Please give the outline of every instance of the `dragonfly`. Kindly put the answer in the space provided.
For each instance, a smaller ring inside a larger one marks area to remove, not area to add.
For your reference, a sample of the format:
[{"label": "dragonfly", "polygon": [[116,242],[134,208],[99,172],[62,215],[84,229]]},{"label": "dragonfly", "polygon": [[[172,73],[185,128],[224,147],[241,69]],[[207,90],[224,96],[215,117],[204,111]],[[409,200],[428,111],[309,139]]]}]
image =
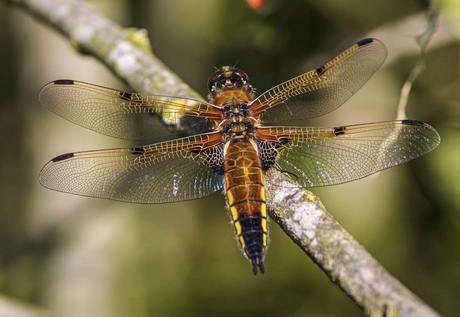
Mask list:
[{"label": "dragonfly", "polygon": [[[133,203],[154,204],[170,203],[201,198],[221,190],[225,192],[229,213],[240,248],[252,265],[253,273],[265,273],[264,260],[268,245],[268,204],[264,184],[272,181],[266,172],[273,168],[288,175],[305,188],[340,184],[359,179],[418,157],[434,149],[441,142],[437,131],[425,122],[410,119],[331,127],[278,126],[266,125],[276,122],[312,118],[322,116],[338,108],[360,89],[384,62],[388,53],[385,45],[377,39],[368,38],[358,42],[331,60],[315,69],[280,84],[257,96],[245,72],[234,67],[224,66],[211,75],[208,82],[209,102],[190,98],[132,93],[72,80],[55,80],[44,86],[39,95],[40,102],[50,110],[76,124],[103,134],[124,139],[140,140],[169,139],[140,146],[66,153],[53,158],[40,171],[39,180],[42,185],[52,190],[79,195]],[[198,132],[187,135],[186,122]]]}]

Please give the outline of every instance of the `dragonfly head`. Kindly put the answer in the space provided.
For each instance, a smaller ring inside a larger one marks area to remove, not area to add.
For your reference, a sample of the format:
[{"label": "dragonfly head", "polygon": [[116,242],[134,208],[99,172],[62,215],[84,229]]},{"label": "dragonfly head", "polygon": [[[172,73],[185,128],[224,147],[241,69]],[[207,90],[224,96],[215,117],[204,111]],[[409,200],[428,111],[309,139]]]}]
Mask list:
[{"label": "dragonfly head", "polygon": [[208,81],[208,85],[209,95],[210,99],[214,99],[218,93],[225,91],[232,90],[242,90],[249,94],[253,92],[253,87],[248,81],[248,75],[243,71],[235,68],[231,66],[223,66],[211,76]]}]

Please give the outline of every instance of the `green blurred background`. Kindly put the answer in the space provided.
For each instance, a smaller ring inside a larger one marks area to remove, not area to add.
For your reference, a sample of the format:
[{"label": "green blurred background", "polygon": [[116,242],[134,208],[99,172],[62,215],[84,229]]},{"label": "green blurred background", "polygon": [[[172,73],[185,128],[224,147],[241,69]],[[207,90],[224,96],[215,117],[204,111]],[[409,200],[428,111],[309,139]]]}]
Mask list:
[{"label": "green blurred background", "polygon": [[[70,78],[129,90],[92,57],[78,55],[64,38],[17,7],[1,4],[0,10],[0,231],[0,313],[10,306],[36,317],[35,307],[40,307],[65,316],[363,316],[361,312],[291,240],[272,221],[270,246],[266,260],[266,274],[254,277],[250,266],[237,247],[221,192],[201,200],[165,205],[137,205],[73,196],[47,190],[38,184],[37,175],[42,165],[55,156],[66,152],[119,146],[121,142],[78,127],[49,112],[39,105],[37,96],[41,86],[54,79]],[[364,37],[377,37],[389,47],[389,57],[382,69],[345,105],[330,115],[303,124],[332,126],[394,119],[401,88],[417,60],[419,51],[414,38],[426,29],[425,1],[309,0],[268,0],[264,10],[255,12],[242,0],[161,1],[139,0],[90,1],[95,9],[124,26],[148,29],[155,54],[204,97],[208,77],[217,65],[236,64],[248,73],[254,86],[261,92],[283,81],[320,65]],[[460,2],[445,0],[435,3],[441,14],[440,24],[425,57],[426,69],[416,81],[409,99],[408,117],[427,121],[439,131],[443,142],[435,151],[417,160],[353,183],[313,190],[344,227],[394,276],[443,315],[454,316],[459,313],[460,281]]]}]

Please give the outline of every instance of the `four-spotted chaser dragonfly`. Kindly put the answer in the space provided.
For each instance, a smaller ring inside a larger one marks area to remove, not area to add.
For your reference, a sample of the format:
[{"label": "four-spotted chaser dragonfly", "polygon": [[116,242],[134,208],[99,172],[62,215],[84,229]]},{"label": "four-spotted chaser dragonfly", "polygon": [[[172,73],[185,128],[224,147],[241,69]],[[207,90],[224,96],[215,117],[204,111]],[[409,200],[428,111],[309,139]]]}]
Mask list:
[{"label": "four-spotted chaser dragonfly", "polygon": [[201,198],[224,188],[232,222],[242,251],[252,264],[254,274],[265,271],[263,262],[268,240],[267,203],[264,182],[271,182],[264,172],[272,168],[285,172],[306,188],[339,184],[355,180],[415,158],[435,148],[441,142],[438,133],[426,123],[414,120],[404,120],[332,127],[264,126],[273,122],[322,116],[338,108],[358,90],[384,62],[387,53],[386,46],[376,39],[363,39],[324,65],[274,87],[257,97],[246,73],[241,70],[227,66],[221,68],[210,77],[208,84],[210,103],[189,98],[131,93],[71,80],[59,80],[48,83],[41,91],[39,99],[47,108],[68,120],[89,129],[111,136],[128,139],[147,140],[167,136],[173,130],[181,131],[184,118],[194,121],[205,130],[201,133],[143,146],[68,153],[55,157],[42,168],[39,177],[40,183],[50,189],[80,195],[136,203],[168,203]]}]

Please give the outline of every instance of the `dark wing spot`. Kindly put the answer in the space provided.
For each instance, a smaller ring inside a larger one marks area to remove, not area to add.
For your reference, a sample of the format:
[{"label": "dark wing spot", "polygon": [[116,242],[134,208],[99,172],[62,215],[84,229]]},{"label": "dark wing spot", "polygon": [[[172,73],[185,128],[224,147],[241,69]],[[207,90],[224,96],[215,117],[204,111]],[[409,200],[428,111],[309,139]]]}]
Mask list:
[{"label": "dark wing spot", "polygon": [[60,80],[56,80],[52,82],[56,85],[73,85],[75,81],[66,79],[62,79]]},{"label": "dark wing spot", "polygon": [[220,175],[224,175],[225,173],[224,165],[223,148],[224,144],[220,144],[220,145],[205,149],[204,150],[200,147],[193,147],[188,149],[189,152],[199,155],[214,172]]},{"label": "dark wing spot", "polygon": [[283,138],[279,138],[279,141],[281,145],[285,145],[292,141],[292,138],[285,137]]},{"label": "dark wing spot", "polygon": [[125,100],[127,101],[131,101],[132,95],[131,93],[127,92],[120,92],[120,98]]},{"label": "dark wing spot", "polygon": [[322,66],[317,68],[316,71],[317,75],[320,76],[325,72],[326,68],[324,65]]},{"label": "dark wing spot", "polygon": [[423,126],[424,124],[424,122],[417,120],[402,120],[402,123],[408,125]]},{"label": "dark wing spot", "polygon": [[357,42],[357,45],[360,46],[364,46],[369,44],[375,41],[374,40],[373,38],[365,38],[367,39],[363,39]]},{"label": "dark wing spot", "polygon": [[276,159],[278,155],[277,147],[278,148],[288,142],[287,140],[285,143],[281,143],[283,142],[278,143],[265,141],[259,141],[258,144],[259,157],[261,161],[262,166],[262,170],[266,171],[276,163]]},{"label": "dark wing spot", "polygon": [[52,159],[52,162],[57,162],[61,161],[74,157],[74,153],[65,153],[67,154],[63,154],[56,157]]},{"label": "dark wing spot", "polygon": [[130,149],[131,154],[134,155],[144,155],[145,153],[145,148],[143,147],[134,147]]},{"label": "dark wing spot", "polygon": [[342,126],[338,127],[335,127],[334,129],[334,133],[337,137],[337,135],[341,135],[345,134],[345,130],[346,128]]}]

